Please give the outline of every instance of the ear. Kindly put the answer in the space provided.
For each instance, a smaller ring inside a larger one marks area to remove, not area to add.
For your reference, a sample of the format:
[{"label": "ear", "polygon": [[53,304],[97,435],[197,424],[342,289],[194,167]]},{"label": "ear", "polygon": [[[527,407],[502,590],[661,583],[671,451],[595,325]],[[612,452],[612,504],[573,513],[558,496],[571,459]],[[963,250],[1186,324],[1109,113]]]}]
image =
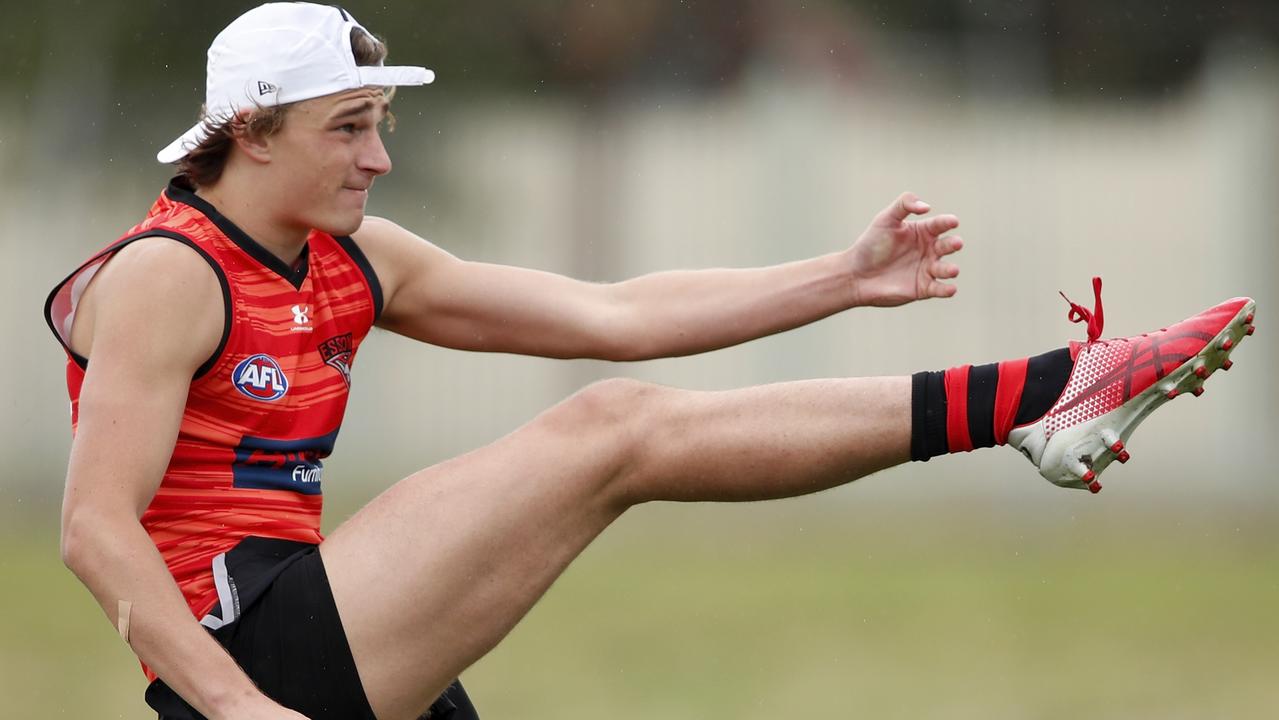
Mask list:
[{"label": "ear", "polygon": [[[236,145],[249,159],[261,163],[269,163],[271,158],[269,138],[264,133],[251,131],[248,122],[238,122],[233,132],[233,138]],[[250,114],[247,110],[240,114],[239,120],[243,121],[247,120]]]}]

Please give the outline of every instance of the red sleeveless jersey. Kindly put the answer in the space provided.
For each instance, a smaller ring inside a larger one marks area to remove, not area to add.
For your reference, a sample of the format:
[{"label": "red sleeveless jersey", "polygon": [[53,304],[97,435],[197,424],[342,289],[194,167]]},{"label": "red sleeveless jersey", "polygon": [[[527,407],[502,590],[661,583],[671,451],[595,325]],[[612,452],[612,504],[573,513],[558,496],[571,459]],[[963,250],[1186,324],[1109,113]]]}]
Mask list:
[{"label": "red sleeveless jersey", "polygon": [[52,291],[45,306],[46,319],[68,353],[67,374],[73,433],[78,421],[78,399],[88,361],[70,349],[69,338],[77,301],[94,274],[120,249],[139,238],[163,236],[193,248],[210,264],[221,282],[226,320],[220,347],[194,375],[173,454],[158,491],[141,519],[197,619],[210,611],[218,600],[213,567],[217,558],[248,535],[320,543],[322,459],[331,453],[345,412],[354,355],[381,311],[381,289],[366,258],[351,239],[312,231],[298,266],[291,268],[266,250],[176,178],[159,197],[143,221],[76,270]]}]

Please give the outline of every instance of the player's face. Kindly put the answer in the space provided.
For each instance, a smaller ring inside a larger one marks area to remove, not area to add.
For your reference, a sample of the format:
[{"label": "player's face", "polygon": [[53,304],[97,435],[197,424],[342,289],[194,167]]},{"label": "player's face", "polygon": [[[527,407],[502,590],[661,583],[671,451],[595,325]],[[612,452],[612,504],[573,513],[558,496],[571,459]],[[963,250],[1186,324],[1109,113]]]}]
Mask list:
[{"label": "player's face", "polygon": [[271,159],[277,180],[288,189],[289,203],[300,225],[316,228],[335,235],[347,235],[358,229],[363,220],[368,192],[375,178],[390,171],[391,163],[380,136],[381,126],[390,105],[380,88],[364,88],[302,102],[291,108],[281,131],[271,138]]}]

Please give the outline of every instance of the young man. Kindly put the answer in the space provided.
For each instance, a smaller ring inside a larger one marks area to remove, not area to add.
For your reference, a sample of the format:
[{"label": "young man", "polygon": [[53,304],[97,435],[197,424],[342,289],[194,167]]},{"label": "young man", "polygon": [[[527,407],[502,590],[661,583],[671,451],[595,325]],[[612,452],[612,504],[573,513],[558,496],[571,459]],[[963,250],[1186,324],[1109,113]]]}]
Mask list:
[{"label": "young man", "polygon": [[357,349],[372,325],[452,348],[557,357],[635,360],[705,352],[783,331],[862,304],[886,306],[954,295],[955,216],[910,219],[931,209],[908,192],[890,204],[848,250],[771,268],[658,273],[611,285],[589,284],[542,272],[462,261],[388,221],[363,216],[368,190],[391,166],[378,132],[388,107],[384,87],[430,83],[426,69],[382,66],[385,49],[339,8],[290,2],[252,9],[217,36],[209,52],[205,119],[158,155],[181,171],[140,223],[53,289],[45,314],[66,351],[74,434],[63,514],[63,559],[92,592],[153,678],[146,700],[165,718],[360,718],[475,717],[454,677],[498,643],[578,553],[627,508],[650,500],[731,501],[785,497],[826,489],[909,460],[1004,444],[1018,448],[1055,484],[1099,491],[1098,476],[1111,461],[1129,459],[1123,443],[1146,414],[1182,391],[1195,391],[1252,329],[1253,301],[1236,298],[1158,333],[1103,341],[1099,280],[1093,312],[1072,303],[1072,319],[1088,322],[1088,341],[1035,357],[911,376],[808,381],[722,392],[692,392],[615,379],[589,386],[493,444],[417,473],[388,489],[326,539],[319,536],[321,459],[330,453],[341,423]]}]

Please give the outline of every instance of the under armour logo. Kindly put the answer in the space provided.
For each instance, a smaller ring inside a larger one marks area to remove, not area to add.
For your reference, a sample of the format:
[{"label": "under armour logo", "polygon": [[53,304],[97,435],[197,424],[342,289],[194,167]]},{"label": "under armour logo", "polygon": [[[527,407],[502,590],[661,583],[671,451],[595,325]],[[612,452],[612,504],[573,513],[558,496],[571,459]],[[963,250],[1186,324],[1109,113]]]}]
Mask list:
[{"label": "under armour logo", "polygon": [[293,332],[311,332],[310,321],[311,309],[309,305],[305,304],[298,304],[291,307],[295,325],[292,329]]},{"label": "under armour logo", "polygon": [[278,92],[278,87],[271,83],[263,81],[257,81],[257,88],[260,96]]}]

